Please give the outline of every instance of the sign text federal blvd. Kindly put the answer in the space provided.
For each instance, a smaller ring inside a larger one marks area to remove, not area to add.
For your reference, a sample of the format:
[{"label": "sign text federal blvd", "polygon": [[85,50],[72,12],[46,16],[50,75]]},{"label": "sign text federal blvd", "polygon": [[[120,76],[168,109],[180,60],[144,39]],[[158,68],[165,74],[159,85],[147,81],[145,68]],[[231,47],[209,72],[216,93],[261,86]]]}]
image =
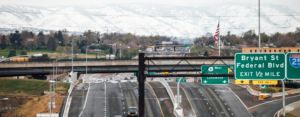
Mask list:
[{"label": "sign text federal blvd", "polygon": [[285,77],[285,54],[283,53],[237,53],[239,54],[235,54],[235,79],[239,79],[262,80],[283,80]]},{"label": "sign text federal blvd", "polygon": [[[217,65],[211,66],[207,65],[203,65],[202,64],[201,69],[202,74],[228,74],[230,70],[228,67],[229,66],[223,65]],[[221,84],[229,84],[229,78],[227,77],[202,77],[201,82],[204,85]]]}]

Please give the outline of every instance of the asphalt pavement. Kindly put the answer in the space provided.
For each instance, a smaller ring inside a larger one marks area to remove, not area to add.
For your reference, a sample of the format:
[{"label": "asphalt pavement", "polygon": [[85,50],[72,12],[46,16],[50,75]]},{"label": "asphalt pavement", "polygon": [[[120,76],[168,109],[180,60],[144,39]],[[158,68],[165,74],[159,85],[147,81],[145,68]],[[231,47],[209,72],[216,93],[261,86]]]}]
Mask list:
[{"label": "asphalt pavement", "polygon": [[[195,116],[200,117],[251,117],[251,114],[235,95],[228,89],[226,87],[218,85],[203,85],[200,83],[188,83],[182,82],[184,83],[181,83],[180,93],[182,96],[182,100],[181,107],[183,107],[184,113],[186,117],[191,117]],[[175,96],[177,93],[177,83],[173,82],[169,82],[169,84]]]},{"label": "asphalt pavement", "polygon": [[[153,89],[160,103],[161,109],[163,113],[164,117],[174,117],[173,111],[174,107],[170,98],[164,86],[159,82],[149,82],[149,84]],[[158,117],[160,116],[158,115],[157,115]],[[145,85],[146,87],[146,84]]]},{"label": "asphalt pavement", "polygon": [[[84,103],[84,111],[83,113],[85,117],[113,117],[119,115],[124,116],[122,117],[127,117],[127,109],[130,107],[138,107],[138,86],[137,82],[118,82],[114,83],[108,82],[101,82],[99,83],[91,83],[89,89],[84,93],[87,95],[87,99]],[[161,117],[163,116],[161,108],[155,95],[151,87],[147,84],[145,84],[145,117]],[[79,116],[81,113],[82,104],[81,99],[82,96],[81,89],[75,89],[72,94],[73,96],[69,113],[69,117]]]},{"label": "asphalt pavement", "polygon": [[[261,107],[257,109],[256,110],[253,114],[254,117],[273,117],[275,113],[283,107],[282,102],[282,100],[278,101],[276,101],[269,103],[268,104]],[[285,102],[286,106],[287,105],[300,100],[300,96],[296,96],[296,97],[286,99]]]}]

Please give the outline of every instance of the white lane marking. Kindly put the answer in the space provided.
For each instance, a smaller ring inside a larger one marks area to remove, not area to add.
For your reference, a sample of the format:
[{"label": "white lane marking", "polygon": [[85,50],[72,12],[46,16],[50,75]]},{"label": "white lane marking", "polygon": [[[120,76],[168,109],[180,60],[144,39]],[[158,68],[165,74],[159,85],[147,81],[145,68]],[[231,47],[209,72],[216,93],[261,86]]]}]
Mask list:
[{"label": "white lane marking", "polygon": [[[279,101],[283,99],[276,99],[278,100],[274,100],[262,103],[251,107],[248,109],[251,109],[264,104],[270,103],[275,101]],[[298,95],[294,95],[296,96],[292,96],[284,99],[286,99],[296,97],[300,96]]]},{"label": "white lane marking", "polygon": [[[91,87],[89,86],[87,94],[85,101],[85,103],[83,109],[84,110],[85,107],[87,102],[89,92],[90,88]],[[83,111],[81,111],[80,115],[79,115],[80,117]],[[88,84],[90,85],[90,83]]]},{"label": "white lane marking", "polygon": [[223,86],[225,87],[231,91],[240,101],[248,111],[249,111],[249,110],[241,99],[228,87],[227,86]]}]

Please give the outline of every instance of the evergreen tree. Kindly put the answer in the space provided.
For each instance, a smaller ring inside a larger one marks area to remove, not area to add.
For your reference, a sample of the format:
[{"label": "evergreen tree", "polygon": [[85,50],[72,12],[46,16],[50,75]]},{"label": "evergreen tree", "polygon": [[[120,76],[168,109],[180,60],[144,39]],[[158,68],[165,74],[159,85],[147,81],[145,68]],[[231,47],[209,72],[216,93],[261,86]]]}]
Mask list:
[{"label": "evergreen tree", "polygon": [[[12,34],[11,32],[9,39],[10,37],[10,43],[14,45],[15,46],[21,46],[22,41],[23,41],[19,32],[19,31],[16,30],[15,33]],[[16,40],[17,42],[18,43],[15,42]]]},{"label": "evergreen tree", "polygon": [[208,52],[206,50],[204,53],[204,56],[209,56]]},{"label": "evergreen tree", "polygon": [[50,60],[50,57],[46,54],[44,54],[40,57],[33,57],[34,60],[39,61],[46,61]]},{"label": "evergreen tree", "polygon": [[54,38],[58,39],[58,41],[60,41],[62,46],[64,46],[65,41],[63,37],[62,31],[58,30],[60,31],[54,33]]},{"label": "evergreen tree", "polygon": [[21,55],[27,55],[27,54],[24,50],[23,52],[22,50]]},{"label": "evergreen tree", "polygon": [[1,48],[4,49],[5,49],[7,45],[6,44],[6,38],[4,34],[2,37],[1,44]]},{"label": "evergreen tree", "polygon": [[45,41],[43,31],[40,31],[38,35],[38,40],[37,38],[38,44],[38,46],[44,46],[45,45]]},{"label": "evergreen tree", "polygon": [[11,50],[8,56],[9,57],[16,56],[16,51],[15,50]]},{"label": "evergreen tree", "polygon": [[50,36],[47,42],[47,48],[53,51],[55,50],[57,46],[56,42],[54,38]]}]

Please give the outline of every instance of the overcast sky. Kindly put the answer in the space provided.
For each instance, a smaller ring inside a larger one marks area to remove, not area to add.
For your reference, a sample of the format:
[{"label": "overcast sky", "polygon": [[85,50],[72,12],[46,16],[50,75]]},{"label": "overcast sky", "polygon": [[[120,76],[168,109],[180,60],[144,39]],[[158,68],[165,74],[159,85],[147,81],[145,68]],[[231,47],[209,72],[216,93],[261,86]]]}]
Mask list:
[{"label": "overcast sky", "polygon": [[[239,4],[256,5],[258,4],[258,0],[101,0],[95,1],[97,0],[0,0],[0,5],[6,4],[9,5],[21,5],[42,6],[47,6],[68,5],[90,5],[111,4],[117,4],[121,3],[134,4],[147,3],[166,4],[182,4],[205,5],[222,4],[237,3]],[[260,0],[261,4],[261,5],[268,4],[284,5],[300,13],[300,0]]]}]

